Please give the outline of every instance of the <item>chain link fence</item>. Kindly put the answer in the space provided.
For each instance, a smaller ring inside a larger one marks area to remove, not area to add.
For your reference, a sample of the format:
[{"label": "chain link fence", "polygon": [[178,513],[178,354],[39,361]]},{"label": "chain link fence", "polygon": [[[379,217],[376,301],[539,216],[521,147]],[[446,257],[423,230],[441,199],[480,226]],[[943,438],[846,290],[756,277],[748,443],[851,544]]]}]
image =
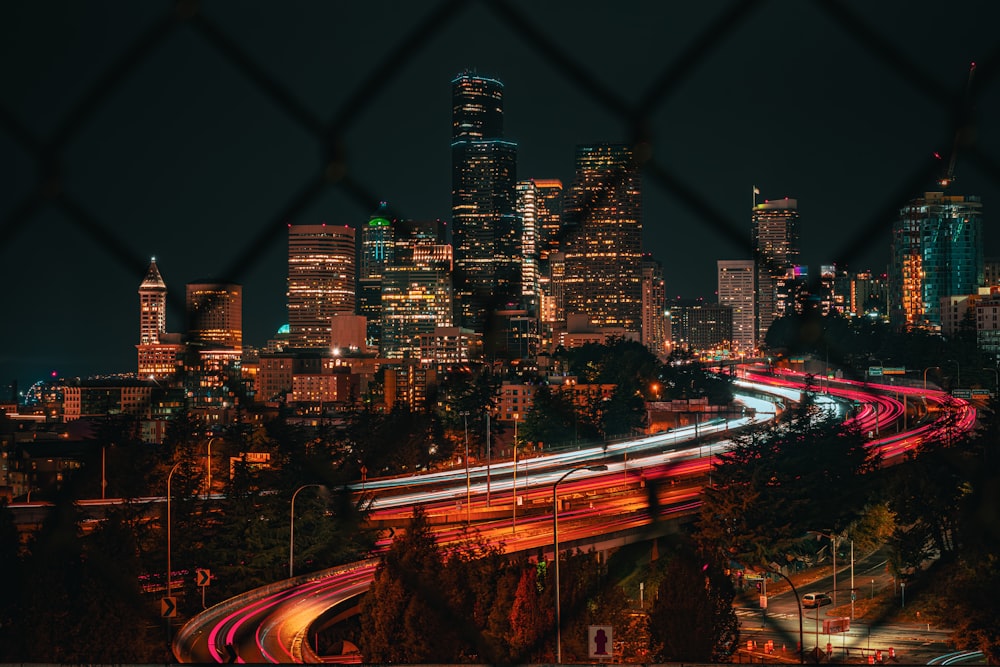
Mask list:
[{"label": "chain link fence", "polygon": [[[475,62],[454,62],[442,78],[399,92],[397,86],[428,60],[442,61],[454,43],[506,46],[508,54],[490,62],[501,80],[535,78],[565,97],[565,124],[576,132],[592,118],[618,136],[578,136],[577,141],[619,139],[631,143],[643,172],[647,238],[665,247],[678,245],[666,239],[693,238],[713,277],[715,259],[752,256],[747,208],[723,203],[689,175],[719,170],[722,184],[738,181],[750,199],[747,172],[725,175],[726,165],[677,163],[671,150],[679,135],[725,133],[727,108],[705,109],[705,127],[689,128],[670,124],[674,106],[733,82],[711,80],[719,59],[753,59],[739,48],[835,40],[845,67],[821,70],[832,79],[827,103],[842,114],[842,99],[856,93],[832,85],[858,75],[874,87],[872,123],[882,123],[893,147],[905,141],[890,124],[923,132],[912,138],[907,169],[873,181],[880,130],[856,138],[863,150],[842,160],[840,182],[825,191],[843,197],[809,204],[839,210],[824,219],[851,218],[825,246],[828,263],[864,268],[873,247],[885,248],[889,223],[901,205],[923,191],[943,167],[932,151],[958,149],[961,173],[985,195],[1000,186],[1000,162],[995,151],[996,77],[1000,43],[992,34],[998,11],[988,2],[971,2],[939,7],[901,3],[875,10],[844,0],[718,2],[698,11],[639,3],[601,9],[587,3],[543,7],[507,0],[372,4],[365,23],[350,22],[356,11],[333,4],[321,10],[308,4],[231,6],[184,0],[164,5],[113,3],[14,5],[6,8],[8,94],[0,96],[0,150],[7,155],[6,185],[0,203],[0,263],[6,291],[1,366],[8,377],[52,363],[100,368],[108,346],[87,337],[87,330],[125,350],[117,359],[134,361],[134,293],[157,246],[173,249],[160,263],[169,286],[172,274],[213,272],[223,280],[254,285],[269,281],[276,297],[244,328],[272,332],[282,323],[286,223],[313,223],[326,210],[343,222],[364,220],[395,188],[419,189],[408,177],[433,161],[422,152],[417,122],[394,127],[378,122],[385,105],[422,120],[427,106],[444,132],[448,123],[447,78]],[[757,81],[738,85],[751,104],[795,104],[796,82],[774,80],[738,61],[733,66]],[[978,62],[970,89],[962,75],[927,65],[939,49],[964,47]],[[798,127],[791,137],[760,136],[760,153],[810,148]],[[435,199],[442,217],[451,210],[445,167]],[[303,37],[281,32],[311,23],[287,18],[315,11],[318,17]],[[172,323],[182,322],[183,289],[170,291]],[[939,44],[932,25],[913,43],[906,28],[940,21]],[[684,289],[684,277],[667,263],[668,292]],[[739,160],[771,165],[748,155],[699,156],[705,162]],[[171,200],[178,193],[200,208],[184,214]],[[793,35],[798,19],[810,21],[812,35]],[[811,133],[837,132],[827,124],[802,125]],[[368,138],[379,135],[378,159],[372,161]],[[807,157],[788,157],[810,171]],[[517,136],[526,155],[536,149]],[[805,56],[789,49],[791,61]]]}]

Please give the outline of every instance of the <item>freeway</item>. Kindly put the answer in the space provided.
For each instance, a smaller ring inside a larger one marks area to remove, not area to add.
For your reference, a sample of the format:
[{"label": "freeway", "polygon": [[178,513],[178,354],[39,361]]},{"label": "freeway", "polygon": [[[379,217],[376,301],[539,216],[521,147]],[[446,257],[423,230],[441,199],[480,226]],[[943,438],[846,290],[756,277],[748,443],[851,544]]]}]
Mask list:
[{"label": "freeway", "polygon": [[[714,422],[697,429],[681,429],[624,442],[530,458],[515,490],[512,461],[466,470],[441,472],[366,482],[365,493],[378,492],[372,519],[404,518],[415,504],[426,506],[429,515],[453,519],[435,534],[442,542],[460,536],[463,517],[470,517],[481,534],[512,552],[551,549],[551,486],[570,467],[605,462],[607,471],[582,473],[559,487],[569,506],[560,511],[561,547],[583,539],[600,539],[648,527],[655,522],[686,516],[698,509],[700,486],[710,474],[714,453],[731,446],[725,431],[762,422],[752,416]],[[183,626],[175,638],[172,649],[179,662],[224,662],[233,657],[242,662],[319,662],[305,639],[314,623],[332,613],[350,614],[374,577],[375,559],[281,582],[246,593],[200,613]],[[857,420],[860,428],[888,429],[906,415],[904,402],[894,397],[900,387],[875,388],[832,383],[815,399],[820,406],[843,418]],[[944,429],[970,428],[975,419],[974,409],[939,392],[928,392],[925,399],[940,409],[928,412],[912,429],[873,439],[868,443],[890,460]],[[801,379],[759,376],[739,380],[740,400],[754,409],[748,412],[774,417],[785,403],[801,400]],[[487,506],[486,485],[495,473],[496,504]],[[473,507],[462,508],[457,504],[474,493]],[[656,503],[641,489],[647,485],[656,491]],[[759,398],[764,391],[774,396],[769,402]],[[709,431],[716,439],[707,441]]]}]

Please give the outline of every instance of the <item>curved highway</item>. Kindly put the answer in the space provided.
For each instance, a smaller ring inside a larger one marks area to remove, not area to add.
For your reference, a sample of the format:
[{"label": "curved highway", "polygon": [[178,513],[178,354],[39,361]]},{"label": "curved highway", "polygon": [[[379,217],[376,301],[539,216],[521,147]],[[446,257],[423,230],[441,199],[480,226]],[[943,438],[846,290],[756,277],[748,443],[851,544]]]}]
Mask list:
[{"label": "curved highway", "polygon": [[[753,425],[780,413],[784,404],[801,400],[803,378],[789,374],[779,377],[750,375],[736,382],[740,400],[752,416],[729,420],[719,420],[602,447],[593,447],[519,460],[516,480],[518,501],[514,500],[515,473],[511,461],[465,469],[367,481],[363,491],[376,494],[372,520],[409,518],[413,505],[424,505],[429,517],[451,517],[452,523],[434,532],[443,543],[462,537],[461,523],[468,516],[479,533],[510,552],[552,548],[552,485],[568,468],[600,462],[608,465],[605,472],[582,471],[560,485],[560,543],[647,527],[657,520],[688,514],[698,510],[701,480],[710,474],[713,453],[730,447],[725,431]],[[172,648],[179,662],[320,662],[305,640],[315,621],[337,613],[349,614],[374,578],[377,558],[265,586],[217,605],[193,617],[176,635]],[[844,420],[855,420],[862,432],[880,434],[868,442],[889,462],[944,429],[970,430],[976,419],[973,406],[940,392],[837,381],[815,395],[817,405]],[[927,407],[914,427],[881,437],[905,418],[907,396]],[[647,484],[657,492],[657,513],[654,517],[648,494],[629,492]],[[492,488],[488,507],[486,496],[487,483]],[[764,393],[773,397],[769,402],[759,397]],[[698,483],[676,483],[694,478]],[[461,506],[471,496],[472,506]]]}]

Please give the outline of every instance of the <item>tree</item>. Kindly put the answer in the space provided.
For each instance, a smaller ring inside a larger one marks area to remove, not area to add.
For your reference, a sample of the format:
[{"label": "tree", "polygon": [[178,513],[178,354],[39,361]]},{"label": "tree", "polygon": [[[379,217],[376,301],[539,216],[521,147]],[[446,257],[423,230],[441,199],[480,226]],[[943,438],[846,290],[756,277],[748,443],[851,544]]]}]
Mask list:
[{"label": "tree", "polygon": [[686,551],[675,554],[669,561],[649,614],[649,638],[651,655],[657,662],[697,662],[708,663],[727,662],[735,651],[739,640],[739,623],[732,605],[734,593],[730,580],[716,568],[695,558],[693,552]]},{"label": "tree", "polygon": [[820,527],[837,531],[847,526],[860,515],[872,491],[866,484],[866,475],[874,471],[877,461],[856,429],[814,408],[807,393],[790,421],[772,423],[769,427],[734,436],[732,449],[718,455],[719,461],[713,472],[714,484],[704,490],[695,538],[704,551],[752,565],[767,564],[795,543],[806,531]]},{"label": "tree", "polygon": [[360,647],[365,662],[418,663],[456,663],[461,641],[456,629],[457,614],[449,608],[441,583],[444,560],[423,512],[418,508],[404,534],[396,538],[377,568],[374,581],[362,605]]}]

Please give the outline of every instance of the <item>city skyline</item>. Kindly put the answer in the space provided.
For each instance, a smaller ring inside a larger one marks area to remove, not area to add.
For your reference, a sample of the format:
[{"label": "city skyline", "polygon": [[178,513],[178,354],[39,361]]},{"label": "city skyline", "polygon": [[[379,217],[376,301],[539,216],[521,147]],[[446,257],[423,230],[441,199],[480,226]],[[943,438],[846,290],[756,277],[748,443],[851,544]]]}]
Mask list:
[{"label": "city skyline", "polygon": [[[9,294],[0,346],[0,382],[28,383],[53,371],[68,376],[133,369],[137,285],[154,255],[175,303],[183,303],[183,285],[207,275],[243,284],[245,342],[260,346],[286,321],[284,224],[363,224],[373,211],[333,187],[298,210],[287,205],[325,164],[302,123],[230,62],[195,22],[155,48],[64,148],[61,186],[95,224],[82,230],[79,211],[44,203],[23,219],[19,207],[34,189],[39,165],[27,136],[45,140],[58,133],[96,82],[161,16],[153,8],[107,5],[86,9],[68,5],[55,23],[30,6],[17,7],[6,48],[27,58],[8,58],[1,107],[14,119],[3,126],[13,173],[0,202],[3,232],[0,276]],[[803,263],[816,267],[849,257],[851,270],[886,270],[891,218],[871,224],[936,151],[951,153],[951,110],[920,92],[924,72],[931,87],[960,94],[970,59],[990,63],[997,7],[979,1],[948,6],[906,3],[872,7],[846,6],[922,71],[907,78],[845,31],[821,5],[752,3],[731,31],[715,30],[722,45],[686,66],[681,85],[651,114],[652,158],[680,181],[673,191],[651,173],[643,176],[643,249],[662,262],[666,295],[714,299],[717,260],[747,259],[752,186],[761,188],[761,199],[796,198],[800,203]],[[341,148],[352,178],[407,219],[450,219],[450,80],[470,68],[505,82],[504,136],[518,144],[518,177],[572,181],[574,149],[582,144],[631,140],[609,97],[634,103],[707,32],[740,6],[692,8],[662,16],[637,4],[635,12],[592,4],[533,8],[513,3],[554,48],[567,53],[592,80],[582,88],[485,5],[474,5],[438,30],[425,49],[400,63],[356,120]],[[426,8],[375,2],[373,6],[270,15],[261,8],[205,7],[203,16],[259,61],[263,77],[277,81],[307,112],[325,120],[340,111],[390,50],[432,12]],[[953,192],[982,196],[987,223],[998,186],[980,162],[959,155]],[[981,65],[977,119],[995,118],[999,99],[989,69]],[[986,155],[997,155],[998,136],[984,121],[976,142]],[[609,49],[589,49],[577,43],[597,25],[606,33]],[[183,311],[168,305],[168,332],[183,328]],[[721,229],[697,205],[706,204],[729,224]],[[986,231],[985,254],[995,256],[998,238]],[[263,237],[252,262],[238,262]],[[371,64],[346,57],[371,52]],[[908,193],[913,198],[930,189],[924,184]]]}]

